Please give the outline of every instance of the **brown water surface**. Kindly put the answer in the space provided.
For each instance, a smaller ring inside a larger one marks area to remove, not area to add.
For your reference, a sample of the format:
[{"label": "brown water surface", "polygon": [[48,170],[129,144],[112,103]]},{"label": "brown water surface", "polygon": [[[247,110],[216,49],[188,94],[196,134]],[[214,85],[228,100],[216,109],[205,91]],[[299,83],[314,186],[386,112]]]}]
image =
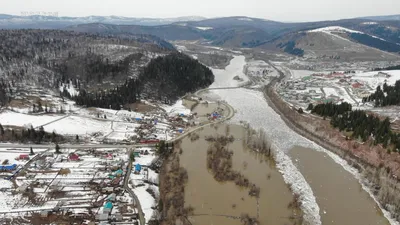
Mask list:
[{"label": "brown water surface", "polygon": [[302,147],[294,147],[289,154],[295,164],[311,187],[313,191],[320,209],[321,218],[322,224],[339,225],[385,225],[389,224],[387,220],[382,214],[380,209],[366,191],[364,191],[359,183],[353,175],[347,171],[340,165],[336,163],[325,153]]},{"label": "brown water surface", "polygon": [[258,155],[252,151],[244,149],[242,140],[244,136],[245,131],[243,127],[234,125],[230,125],[230,132],[237,140],[230,144],[228,148],[234,152],[233,157],[233,170],[241,172],[244,175],[253,183],[260,187],[261,191],[257,207],[257,199],[248,195],[248,190],[238,187],[232,182],[221,183],[216,181],[206,165],[208,142],[205,141],[205,136],[217,134],[218,133],[222,135],[226,133],[226,125],[219,125],[217,129],[208,127],[198,132],[200,139],[196,141],[192,142],[189,137],[184,139],[181,146],[183,150],[180,160],[180,165],[186,168],[189,178],[188,182],[185,188],[185,205],[194,207],[194,216],[189,217],[193,224],[203,225],[212,224],[216,225],[229,224],[237,225],[241,223],[236,217],[240,217],[242,213],[246,213],[255,218],[259,213],[259,220],[261,225],[272,224],[270,225],[290,224],[294,223],[288,218],[294,213],[287,207],[293,198],[291,192],[283,180],[282,176],[275,168],[273,163],[268,161],[264,156]]}]

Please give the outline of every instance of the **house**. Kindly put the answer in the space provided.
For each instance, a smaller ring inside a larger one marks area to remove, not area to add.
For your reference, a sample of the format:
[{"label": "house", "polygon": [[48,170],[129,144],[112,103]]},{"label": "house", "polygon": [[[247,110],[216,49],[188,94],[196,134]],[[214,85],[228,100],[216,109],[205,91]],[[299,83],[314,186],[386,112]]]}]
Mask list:
[{"label": "house", "polygon": [[49,214],[49,211],[48,210],[44,210],[40,212],[40,217],[45,218],[47,218]]},{"label": "house", "polygon": [[352,86],[354,88],[359,88],[363,86],[364,85],[358,82],[355,83],[353,83]]},{"label": "house", "polygon": [[69,156],[69,160],[74,161],[79,161],[80,160],[79,155],[78,155],[75,153],[71,153]]},{"label": "house", "polygon": [[2,166],[4,165],[0,166],[0,171],[12,171],[16,169],[17,167],[17,165],[15,164],[11,164],[13,165],[8,165]]},{"label": "house", "polygon": [[113,185],[118,185],[120,182],[121,181],[121,177],[116,177],[118,178],[114,178],[111,183]]},{"label": "house", "polygon": [[104,206],[103,209],[103,213],[108,213],[106,214],[110,213],[113,207],[113,206],[112,202],[108,201]]},{"label": "house", "polygon": [[140,164],[136,164],[135,167],[135,172],[136,172],[140,173],[141,169],[141,165]]},{"label": "house", "polygon": [[20,156],[16,159],[21,160],[29,160],[30,158],[28,154],[23,154],[19,155]]},{"label": "house", "polygon": [[54,153],[52,152],[45,152],[41,155],[43,156],[48,157],[54,157]]},{"label": "house", "polygon": [[107,197],[107,201],[112,201],[113,203],[116,199],[116,195],[117,194],[113,193],[111,194]]},{"label": "house", "polygon": [[111,215],[110,219],[115,222],[119,222],[123,220],[123,218],[121,214],[113,214],[115,215]]},{"label": "house", "polygon": [[112,193],[114,191],[114,187],[106,187],[102,189],[102,193]]},{"label": "house", "polygon": [[97,214],[95,217],[96,220],[99,221],[108,221],[109,215],[105,213],[100,213],[102,214]]},{"label": "house", "polygon": [[114,176],[122,176],[123,175],[123,171],[120,169],[118,169],[118,170],[114,172]]},{"label": "house", "polygon": [[29,184],[23,184],[17,188],[16,191],[19,193],[25,193],[27,190],[29,186],[27,185]]},{"label": "house", "polygon": [[113,159],[113,157],[112,153],[107,153],[109,154],[106,154],[105,158],[111,160]]}]

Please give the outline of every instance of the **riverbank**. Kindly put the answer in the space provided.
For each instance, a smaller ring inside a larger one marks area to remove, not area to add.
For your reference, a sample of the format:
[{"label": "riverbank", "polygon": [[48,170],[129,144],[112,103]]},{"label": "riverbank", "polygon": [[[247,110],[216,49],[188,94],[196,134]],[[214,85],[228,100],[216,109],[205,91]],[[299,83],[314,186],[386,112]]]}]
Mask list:
[{"label": "riverbank", "polygon": [[[379,159],[383,156],[382,152],[371,150],[367,151],[364,149],[364,155],[356,141],[346,141],[339,132],[330,127],[329,122],[312,117],[308,117],[299,113],[280,98],[274,89],[275,84],[282,78],[282,73],[280,79],[276,79],[267,86],[263,92],[266,100],[270,106],[277,114],[281,115],[282,120],[294,131],[304,137],[314,142],[324,148],[329,150],[342,158],[352,167],[357,169],[357,171],[348,171],[355,175],[361,182],[365,191],[371,195],[383,210],[385,217],[389,219],[393,217],[398,221],[400,217],[398,213],[400,208],[400,198],[397,193],[400,187],[396,178],[392,176],[392,171],[378,162],[370,159]],[[337,144],[339,138],[343,138],[339,142],[341,146]],[[392,218],[391,223],[397,224]],[[336,159],[337,162],[341,160]]]}]

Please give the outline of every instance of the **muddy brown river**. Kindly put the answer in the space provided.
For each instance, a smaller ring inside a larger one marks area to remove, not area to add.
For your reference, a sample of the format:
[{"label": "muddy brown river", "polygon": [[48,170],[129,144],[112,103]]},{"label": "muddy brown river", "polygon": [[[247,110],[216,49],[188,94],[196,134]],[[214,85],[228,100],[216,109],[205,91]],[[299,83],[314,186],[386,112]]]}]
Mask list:
[{"label": "muddy brown river", "polygon": [[317,151],[307,148],[297,146],[290,150],[289,154],[293,161],[312,188],[320,209],[322,224],[342,225],[346,224],[353,225],[385,225],[389,224],[379,208],[366,191],[364,191],[359,183],[352,174],[347,171],[340,165],[334,162],[326,153]]},{"label": "muddy brown river", "polygon": [[237,139],[227,147],[234,152],[232,157],[233,165],[233,170],[238,171],[247,177],[251,182],[256,184],[261,189],[259,201],[254,197],[250,197],[248,193],[248,189],[244,189],[237,186],[232,182],[228,182],[220,183],[215,180],[212,173],[208,171],[206,162],[207,158],[207,149],[209,145],[205,140],[205,136],[216,134],[225,134],[225,125],[218,125],[218,129],[210,127],[205,128],[201,131],[197,132],[200,136],[199,140],[192,142],[189,137],[184,138],[181,146],[183,150],[180,160],[180,164],[187,170],[189,178],[185,190],[185,207],[190,206],[194,207],[194,215],[189,218],[193,224],[205,225],[210,224],[216,225],[229,224],[241,224],[239,218],[244,212],[253,217],[257,217],[261,225],[275,225],[294,224],[288,217],[296,216],[292,210],[288,208],[288,204],[292,201],[293,197],[290,190],[283,180],[282,176],[276,169],[273,162],[271,162],[264,156],[255,154],[253,150],[246,150],[243,146],[242,140],[245,134],[244,128],[237,125],[230,125],[230,133]]}]

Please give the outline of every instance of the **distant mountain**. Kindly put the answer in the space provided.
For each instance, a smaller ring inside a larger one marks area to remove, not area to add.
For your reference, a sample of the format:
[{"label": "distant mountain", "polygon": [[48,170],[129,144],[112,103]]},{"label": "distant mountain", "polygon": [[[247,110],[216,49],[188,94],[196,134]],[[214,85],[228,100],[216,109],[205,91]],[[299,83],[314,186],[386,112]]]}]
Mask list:
[{"label": "distant mountain", "polygon": [[202,30],[197,29],[192,27],[179,25],[175,24],[168,25],[152,26],[124,25],[118,25],[98,23],[92,23],[90,24],[84,24],[76,25],[65,28],[67,30],[78,32],[83,32],[101,34],[123,35],[130,34],[143,34],[156,36],[166,40],[197,40],[203,38]]},{"label": "distant mountain", "polygon": [[378,16],[362,17],[360,19],[374,20],[377,21],[384,21],[395,20],[400,21],[400,14],[396,14],[398,15],[394,15]]},{"label": "distant mountain", "polygon": [[[188,17],[169,19],[142,19],[111,16],[107,17],[92,16],[88,17],[46,17],[40,16],[20,17],[5,15],[0,15],[0,27],[29,28],[35,27],[64,29],[78,32],[108,35],[122,36],[156,44],[161,47],[172,49],[172,45],[162,40],[196,40],[219,46],[230,47],[244,47],[248,48],[259,47],[273,48],[290,54],[299,55],[307,54],[314,51],[320,53],[327,50],[325,55],[329,55],[329,51],[339,48],[346,48],[346,52],[350,49],[356,49],[351,44],[364,47],[376,49],[397,54],[400,43],[400,20],[377,20],[384,17],[379,17],[375,20],[358,18],[333,21],[327,21],[300,23],[285,23],[263,19],[239,16],[207,19],[195,17]],[[356,31],[356,33],[346,32],[339,34],[342,41],[324,32],[310,34],[307,31],[325,27],[339,27]],[[302,48],[298,47],[302,42],[311,44]],[[322,47],[323,51],[319,51],[317,46]],[[388,16],[384,18],[395,18],[395,16]],[[333,58],[338,56],[330,53]],[[149,24],[153,26],[143,26]],[[343,42],[343,37],[347,42]]]},{"label": "distant mountain", "polygon": [[24,28],[41,29],[56,29],[65,28],[65,27],[79,24],[96,23],[102,23],[120,25],[133,25],[152,26],[156,26],[169,24],[177,22],[186,21],[193,21],[204,20],[204,17],[193,16],[172,18],[133,18],[129,17],[109,16],[99,16],[77,17],[65,17],[43,16],[39,15],[25,16],[17,16],[4,14],[0,14],[0,29],[20,29]]}]

